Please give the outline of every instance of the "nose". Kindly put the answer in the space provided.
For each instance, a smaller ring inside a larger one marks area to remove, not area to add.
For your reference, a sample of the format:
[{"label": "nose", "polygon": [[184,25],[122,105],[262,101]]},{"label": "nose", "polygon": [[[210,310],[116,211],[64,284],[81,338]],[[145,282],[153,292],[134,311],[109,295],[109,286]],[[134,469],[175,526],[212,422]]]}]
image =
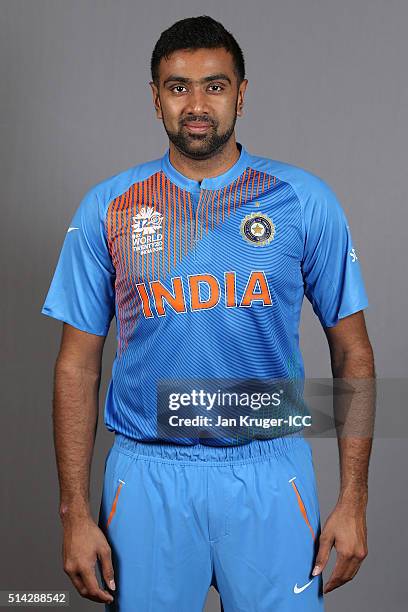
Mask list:
[{"label": "nose", "polygon": [[207,102],[205,94],[200,87],[192,88],[192,89],[188,97],[187,106],[185,110],[187,114],[199,115],[208,114],[208,109]]}]

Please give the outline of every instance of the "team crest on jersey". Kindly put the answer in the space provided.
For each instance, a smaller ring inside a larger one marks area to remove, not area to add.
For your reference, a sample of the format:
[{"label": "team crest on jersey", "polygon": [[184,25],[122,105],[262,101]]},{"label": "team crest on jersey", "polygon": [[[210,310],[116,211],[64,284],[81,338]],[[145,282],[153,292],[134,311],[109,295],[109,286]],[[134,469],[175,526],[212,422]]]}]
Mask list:
[{"label": "team crest on jersey", "polygon": [[151,207],[147,206],[140,209],[139,213],[135,216],[133,216],[132,233],[133,249],[142,254],[148,254],[154,252],[163,250],[163,235],[161,231],[163,220],[163,215]]},{"label": "team crest on jersey", "polygon": [[245,240],[255,246],[266,246],[274,239],[275,231],[275,226],[271,219],[266,214],[259,212],[253,212],[245,217],[242,221],[240,228],[241,234]]}]

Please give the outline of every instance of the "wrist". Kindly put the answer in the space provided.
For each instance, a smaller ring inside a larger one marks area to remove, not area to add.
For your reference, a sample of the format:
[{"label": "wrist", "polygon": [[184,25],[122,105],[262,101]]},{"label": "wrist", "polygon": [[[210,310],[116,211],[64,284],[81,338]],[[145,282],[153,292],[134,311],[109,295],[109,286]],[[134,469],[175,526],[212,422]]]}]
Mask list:
[{"label": "wrist", "polygon": [[77,500],[73,501],[65,501],[60,503],[59,511],[59,515],[62,522],[80,520],[86,519],[91,517],[91,513],[89,503],[84,500]]},{"label": "wrist", "polygon": [[350,511],[365,511],[368,501],[368,491],[367,487],[361,488],[360,486],[358,489],[352,488],[345,488],[341,490],[339,495],[337,504],[342,507]]}]

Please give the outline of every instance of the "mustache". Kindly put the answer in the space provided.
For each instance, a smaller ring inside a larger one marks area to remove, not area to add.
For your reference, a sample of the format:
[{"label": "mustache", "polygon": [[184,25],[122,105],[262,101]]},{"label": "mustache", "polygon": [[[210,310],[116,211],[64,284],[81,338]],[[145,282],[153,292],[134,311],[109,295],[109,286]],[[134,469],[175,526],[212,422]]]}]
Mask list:
[{"label": "mustache", "polygon": [[198,122],[201,123],[209,123],[210,125],[214,125],[214,122],[210,119],[207,117],[190,117],[181,121],[181,124],[184,125],[188,123]]}]

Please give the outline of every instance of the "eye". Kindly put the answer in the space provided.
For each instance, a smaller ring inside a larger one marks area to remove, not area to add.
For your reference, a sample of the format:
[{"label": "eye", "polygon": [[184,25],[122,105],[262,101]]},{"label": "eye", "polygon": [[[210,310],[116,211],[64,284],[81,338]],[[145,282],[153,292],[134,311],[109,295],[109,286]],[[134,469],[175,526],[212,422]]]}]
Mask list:
[{"label": "eye", "polygon": [[[170,88],[171,91],[176,91],[174,90],[182,88],[186,89],[185,86],[181,85],[176,85]],[[181,93],[183,92],[177,91],[175,92],[177,93]]]},{"label": "eye", "polygon": [[225,88],[222,85],[218,84],[213,84],[208,87],[212,88],[214,87],[219,88],[219,92],[221,89],[221,91]]}]

